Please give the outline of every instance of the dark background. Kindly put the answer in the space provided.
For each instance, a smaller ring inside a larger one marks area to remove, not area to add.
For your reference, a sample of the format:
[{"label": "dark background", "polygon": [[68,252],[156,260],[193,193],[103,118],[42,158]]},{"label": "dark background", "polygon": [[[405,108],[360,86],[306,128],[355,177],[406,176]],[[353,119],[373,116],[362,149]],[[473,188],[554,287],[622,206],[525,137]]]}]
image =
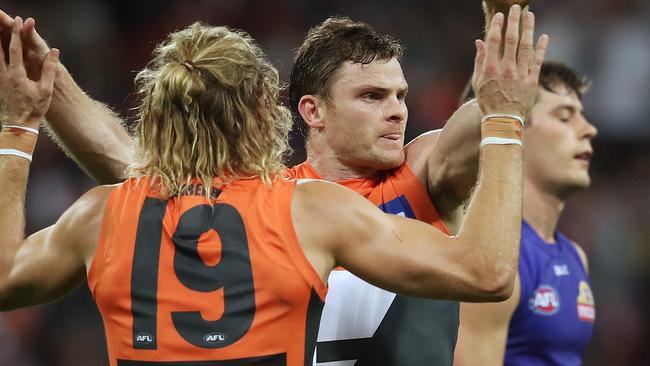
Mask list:
[{"label": "dark background", "polygon": [[[536,0],[535,7],[539,30],[552,36],[548,58],[567,62],[594,79],[593,90],[584,97],[587,117],[599,128],[592,168],[594,186],[571,199],[561,223],[562,230],[582,245],[590,259],[593,287],[597,303],[597,321],[594,339],[587,353],[585,365],[650,365],[650,167],[650,2],[646,0]],[[70,0],[46,1],[29,0],[3,0],[0,7],[11,15],[34,16],[40,33],[54,46],[62,49],[62,60],[80,85],[93,97],[106,103],[123,115],[127,114],[135,73],[147,63],[153,46],[168,33],[196,21],[241,28],[251,33],[262,45],[286,82],[294,51],[308,29],[331,15],[348,15],[402,40],[408,48],[402,65],[411,90],[407,99],[410,113],[408,139],[428,130],[440,128],[453,110],[473,67],[473,39],[482,37],[483,19],[478,0],[437,1],[245,0],[200,1]],[[0,314],[0,365],[108,365],[101,320],[85,285],[72,295],[54,304]],[[94,184],[46,138],[41,138],[35,154],[27,199],[28,233],[52,224],[69,205]],[[296,149],[292,163],[304,158],[300,136],[293,136]]]}]

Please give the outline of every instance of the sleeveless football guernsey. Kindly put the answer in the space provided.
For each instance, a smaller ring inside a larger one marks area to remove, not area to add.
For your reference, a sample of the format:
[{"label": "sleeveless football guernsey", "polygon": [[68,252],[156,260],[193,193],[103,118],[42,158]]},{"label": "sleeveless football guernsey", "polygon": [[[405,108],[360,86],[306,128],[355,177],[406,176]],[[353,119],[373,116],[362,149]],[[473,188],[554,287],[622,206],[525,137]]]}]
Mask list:
[{"label": "sleeveless football guernsey", "polygon": [[311,366],[319,321],[326,287],[305,256],[294,232],[290,210],[295,181],[275,179],[271,188],[258,179],[238,180],[212,189],[212,202],[208,200],[202,185],[190,186],[183,195],[166,200],[152,193],[148,178],[128,180],[115,188],[108,199],[99,242],[88,278],[89,286],[103,318],[111,366],[167,365],[184,366]]}]

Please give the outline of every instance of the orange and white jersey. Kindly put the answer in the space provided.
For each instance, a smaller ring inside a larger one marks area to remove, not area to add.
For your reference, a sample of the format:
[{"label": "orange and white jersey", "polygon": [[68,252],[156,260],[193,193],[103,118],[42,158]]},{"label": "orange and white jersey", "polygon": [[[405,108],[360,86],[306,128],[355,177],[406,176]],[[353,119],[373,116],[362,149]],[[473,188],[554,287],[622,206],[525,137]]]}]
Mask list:
[{"label": "orange and white jersey", "polygon": [[[444,301],[415,298],[396,294],[371,285],[344,269],[340,268],[330,273],[328,280],[329,288],[319,330],[315,361],[314,365],[323,366],[383,365],[390,366],[415,365],[451,365],[456,341],[459,322],[459,303],[455,301]],[[431,201],[426,189],[406,163],[397,168],[370,179],[345,179],[336,182],[359,193],[385,212],[415,219],[428,223],[448,235],[448,231]],[[309,163],[303,163],[286,171],[286,176],[297,179],[322,179]]]},{"label": "orange and white jersey", "polygon": [[111,192],[106,208],[98,246],[88,276],[88,284],[104,320],[111,366],[160,365],[245,366],[250,365],[287,366],[303,366],[311,364],[326,287],[305,256],[295,234],[290,209],[295,181],[275,178],[271,187],[257,179],[239,180],[212,189],[212,201],[208,200],[201,185],[190,186],[183,195],[166,200],[153,193],[148,178],[131,178]]}]

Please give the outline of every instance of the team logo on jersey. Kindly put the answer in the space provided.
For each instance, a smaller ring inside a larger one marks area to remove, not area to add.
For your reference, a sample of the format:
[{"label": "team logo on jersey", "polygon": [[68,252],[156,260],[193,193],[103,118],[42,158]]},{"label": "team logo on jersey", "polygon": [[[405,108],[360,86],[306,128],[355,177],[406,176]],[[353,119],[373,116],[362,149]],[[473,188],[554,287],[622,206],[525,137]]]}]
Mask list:
[{"label": "team logo on jersey", "polygon": [[558,293],[551,285],[540,285],[535,291],[529,301],[529,308],[535,313],[541,315],[550,316],[556,314],[560,307],[560,298]]},{"label": "team logo on jersey", "polygon": [[135,338],[135,341],[140,344],[150,344],[154,342],[154,336],[148,333],[142,332],[140,333],[138,333]]},{"label": "team logo on jersey", "polygon": [[579,293],[577,299],[577,307],[578,317],[581,321],[594,323],[595,319],[595,304],[593,295],[591,289],[589,285],[586,281],[580,281],[579,286]]},{"label": "team logo on jersey", "polygon": [[217,344],[225,341],[226,339],[226,335],[222,333],[209,333],[211,334],[206,334],[203,338],[203,340],[207,343],[213,344]]},{"label": "team logo on jersey", "polygon": [[565,276],[570,274],[568,267],[566,264],[563,264],[559,265],[553,265],[553,268],[555,276]]}]

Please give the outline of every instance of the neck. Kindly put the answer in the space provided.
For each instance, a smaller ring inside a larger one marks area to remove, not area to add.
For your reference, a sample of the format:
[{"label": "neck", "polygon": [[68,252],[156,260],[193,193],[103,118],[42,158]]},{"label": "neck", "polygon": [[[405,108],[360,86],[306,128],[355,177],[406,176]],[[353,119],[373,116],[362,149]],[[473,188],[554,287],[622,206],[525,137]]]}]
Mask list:
[{"label": "neck", "polygon": [[535,230],[542,239],[547,242],[554,242],[554,236],[559,218],[562,213],[565,206],[565,202],[563,198],[533,183],[525,178],[524,185],[523,214],[524,218]]},{"label": "neck", "polygon": [[359,178],[369,178],[377,174],[377,170],[370,168],[362,168],[350,166],[343,162],[337,154],[324,142],[312,141],[318,138],[317,137],[308,138],[306,143],[307,161],[324,180],[331,181]]}]

